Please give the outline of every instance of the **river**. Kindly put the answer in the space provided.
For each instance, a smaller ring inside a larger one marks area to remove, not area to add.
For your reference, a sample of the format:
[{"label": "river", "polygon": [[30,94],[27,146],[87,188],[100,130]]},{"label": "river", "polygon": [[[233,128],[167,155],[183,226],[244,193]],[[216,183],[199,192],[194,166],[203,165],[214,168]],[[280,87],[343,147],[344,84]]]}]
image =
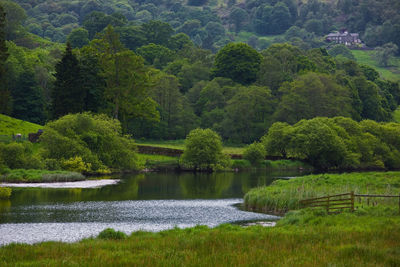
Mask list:
[{"label": "river", "polygon": [[279,218],[271,215],[243,211],[235,207],[235,204],[242,203],[244,194],[253,187],[268,185],[275,179],[302,175],[295,171],[268,172],[235,172],[207,174],[200,173],[146,173],[126,175],[112,178],[120,179],[118,183],[95,188],[14,188],[10,201],[0,201],[0,246],[14,242],[25,243],[35,243],[43,241],[56,241],[73,242],[96,235],[106,228],[112,228],[129,234],[134,231],[159,231],[177,227],[181,228],[192,227],[196,225],[206,225],[212,228],[223,223],[235,223],[245,221],[265,220],[270,222]]}]

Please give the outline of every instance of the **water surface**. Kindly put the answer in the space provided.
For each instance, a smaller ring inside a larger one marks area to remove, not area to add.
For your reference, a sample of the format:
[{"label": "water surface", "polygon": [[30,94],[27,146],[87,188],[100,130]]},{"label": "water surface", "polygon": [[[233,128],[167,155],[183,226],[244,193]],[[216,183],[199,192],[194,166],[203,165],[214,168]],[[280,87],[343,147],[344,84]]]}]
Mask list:
[{"label": "water surface", "polygon": [[171,173],[149,173],[119,176],[120,182],[99,188],[13,188],[13,193],[11,199],[7,201],[0,201],[0,244],[4,245],[13,242],[32,243],[51,240],[70,242],[97,235],[100,231],[110,227],[128,234],[136,230],[159,231],[176,227],[184,228],[199,225],[206,225],[212,228],[223,223],[232,223],[240,221],[263,220],[276,220],[277,216],[241,211],[232,205],[242,202],[243,195],[251,188],[270,184],[277,177],[292,177],[300,174],[296,172],[263,172],[219,173],[215,174]]}]

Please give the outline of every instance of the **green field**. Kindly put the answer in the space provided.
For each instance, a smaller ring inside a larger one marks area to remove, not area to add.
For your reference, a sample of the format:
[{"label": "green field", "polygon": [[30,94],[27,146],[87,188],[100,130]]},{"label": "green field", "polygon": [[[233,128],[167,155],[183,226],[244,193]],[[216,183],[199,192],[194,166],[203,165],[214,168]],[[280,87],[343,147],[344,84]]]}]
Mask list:
[{"label": "green field", "polygon": [[400,79],[400,58],[396,57],[396,58],[392,60],[392,66],[388,67],[383,67],[379,66],[375,60],[371,57],[373,53],[373,51],[358,50],[352,50],[352,52],[356,59],[359,64],[365,64],[370,66],[376,69],[380,74],[382,78],[396,81]]},{"label": "green field", "polygon": [[19,133],[23,135],[27,135],[30,133],[36,133],[38,130],[43,128],[43,126],[25,121],[17,119],[1,114],[0,115],[0,135],[8,135],[10,136]]}]

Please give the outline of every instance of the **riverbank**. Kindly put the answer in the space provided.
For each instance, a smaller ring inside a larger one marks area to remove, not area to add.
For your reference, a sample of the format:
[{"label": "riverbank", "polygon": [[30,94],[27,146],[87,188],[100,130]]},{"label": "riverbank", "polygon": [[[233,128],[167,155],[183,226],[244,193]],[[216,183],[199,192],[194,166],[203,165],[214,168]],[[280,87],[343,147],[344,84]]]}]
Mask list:
[{"label": "riverbank", "polygon": [[80,173],[67,171],[51,171],[47,170],[27,169],[6,169],[3,174],[0,174],[0,182],[7,183],[42,183],[47,182],[45,183],[56,182],[66,182],[81,181],[87,179],[84,175]]},{"label": "riverbank", "polygon": [[202,226],[185,229],[175,229],[156,233],[146,232],[135,232],[127,238],[125,234],[115,234],[111,231],[101,234],[99,238],[89,239],[76,243],[47,242],[35,245],[13,244],[0,248],[0,265],[4,266],[27,265],[43,265],[50,266],[71,265],[78,264],[88,266],[202,266],[267,266],[271,264],[281,266],[326,266],[330,265],[347,266],[398,266],[400,262],[400,254],[398,249],[400,245],[400,216],[373,216],[347,213],[331,216],[321,213],[307,211],[302,214],[293,214],[285,220],[280,221],[276,227],[269,227],[253,226],[245,228],[234,225],[222,225],[212,229]]},{"label": "riverbank", "polygon": [[[294,210],[299,208],[299,200],[335,194],[348,193],[352,191],[357,194],[377,194],[398,195],[400,190],[400,172],[359,172],[355,173],[331,174],[322,174],[303,176],[295,179],[285,180],[276,180],[270,186],[255,188],[249,191],[244,197],[244,205],[245,209],[253,211],[276,213],[283,214],[289,210]],[[387,200],[379,200],[378,204],[385,206],[394,206],[398,205],[398,199],[389,199]],[[355,205],[362,206],[366,200],[361,201]]]},{"label": "riverbank", "polygon": [[[240,159],[232,159],[232,163],[231,170],[237,171],[256,170],[254,169],[263,170],[306,170],[311,171],[313,170],[312,166],[300,161],[290,160],[265,160],[257,166],[252,166],[248,160]],[[174,157],[170,156],[153,154],[137,154],[138,158],[145,170],[150,171],[185,171],[185,169],[180,166],[178,157]]]}]

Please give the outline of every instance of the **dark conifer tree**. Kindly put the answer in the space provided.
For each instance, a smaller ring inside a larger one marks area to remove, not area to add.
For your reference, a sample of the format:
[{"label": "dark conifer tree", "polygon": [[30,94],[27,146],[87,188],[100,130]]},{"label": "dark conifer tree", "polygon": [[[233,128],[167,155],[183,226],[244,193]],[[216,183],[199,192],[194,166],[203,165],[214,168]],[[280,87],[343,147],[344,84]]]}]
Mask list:
[{"label": "dark conifer tree", "polygon": [[40,88],[36,80],[33,72],[29,70],[26,70],[20,74],[16,87],[12,91],[13,105],[13,109],[12,116],[16,118],[32,122],[34,123],[43,124],[45,119],[44,107],[44,103],[42,93]]},{"label": "dark conifer tree", "polygon": [[56,66],[55,82],[52,94],[52,115],[54,119],[67,114],[82,112],[85,105],[86,91],[83,86],[80,65],[74,54],[73,56],[71,45],[67,43],[66,51],[61,61]]},{"label": "dark conifer tree", "polygon": [[8,50],[6,44],[5,31],[6,19],[6,15],[2,6],[0,4],[0,113],[8,114],[10,110],[11,104],[11,98],[10,93],[7,87],[6,74],[5,63],[8,57]]}]

